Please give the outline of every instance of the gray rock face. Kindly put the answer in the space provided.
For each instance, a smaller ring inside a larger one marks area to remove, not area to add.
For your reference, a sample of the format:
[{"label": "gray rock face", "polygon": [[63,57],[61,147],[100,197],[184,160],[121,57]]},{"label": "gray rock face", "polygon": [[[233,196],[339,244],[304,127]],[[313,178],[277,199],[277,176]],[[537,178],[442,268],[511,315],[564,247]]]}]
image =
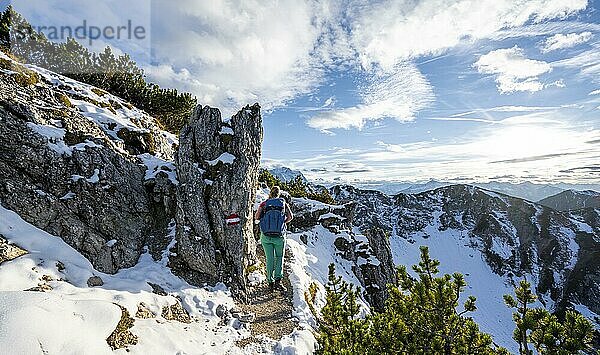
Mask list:
[{"label": "gray rock face", "polygon": [[[253,222],[252,209],[256,192],[263,134],[260,106],[256,104],[244,108],[227,122],[222,121],[219,110],[207,106],[197,107],[188,125],[182,129],[180,136],[180,146],[176,161],[179,184],[177,191],[177,229],[176,234],[178,259],[176,270],[188,268],[190,273],[182,275],[194,278],[193,282],[223,282],[244,293],[246,286],[246,267],[255,262],[255,243],[253,235]],[[228,225],[226,218],[236,214],[239,222]]]},{"label": "gray rock face", "polygon": [[[3,206],[16,212],[29,223],[60,237],[90,260],[97,270],[109,273],[135,265],[149,237],[165,238],[168,221],[174,217],[174,189],[165,172],[160,172],[146,180],[146,168],[134,153],[151,153],[166,160],[173,159],[173,149],[152,118],[140,112],[128,128],[119,127],[108,119],[95,121],[70,102],[76,99],[94,106],[99,112],[112,101],[113,112],[117,112],[120,99],[109,95],[90,99],[84,86],[67,80],[62,84],[54,84],[42,76],[38,85],[22,86],[10,75],[3,72],[0,76],[0,201]],[[102,105],[93,101],[104,100]]]},{"label": "gray rock face", "polygon": [[[319,225],[334,233],[336,237],[332,242],[336,247],[338,255],[353,263],[352,270],[363,287],[365,291],[363,295],[366,301],[373,307],[377,309],[382,309],[388,296],[386,284],[394,283],[396,275],[387,235],[383,229],[373,228],[362,231],[362,234],[357,234],[353,229],[356,205],[354,202],[348,202],[342,205],[330,205],[314,201],[296,198],[290,203],[295,218],[291,221],[289,228],[292,232],[300,232],[307,231]],[[308,237],[302,234],[300,238],[306,243]]]}]

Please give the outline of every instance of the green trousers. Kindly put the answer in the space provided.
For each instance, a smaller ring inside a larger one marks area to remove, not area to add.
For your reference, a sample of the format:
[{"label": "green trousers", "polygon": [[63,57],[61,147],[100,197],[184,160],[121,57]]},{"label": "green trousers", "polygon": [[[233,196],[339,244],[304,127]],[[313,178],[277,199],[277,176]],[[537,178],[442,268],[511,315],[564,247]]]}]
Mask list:
[{"label": "green trousers", "polygon": [[267,282],[271,283],[283,277],[283,262],[285,243],[285,237],[273,237],[265,236],[261,231],[261,243],[265,253],[266,259]]}]

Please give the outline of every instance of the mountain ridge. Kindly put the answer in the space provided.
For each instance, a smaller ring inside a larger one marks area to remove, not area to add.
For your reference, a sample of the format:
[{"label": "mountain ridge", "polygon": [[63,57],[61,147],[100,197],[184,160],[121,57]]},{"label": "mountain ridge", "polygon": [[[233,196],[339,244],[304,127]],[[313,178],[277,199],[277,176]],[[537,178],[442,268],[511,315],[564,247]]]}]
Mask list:
[{"label": "mountain ridge", "polygon": [[592,190],[577,191],[575,190],[566,190],[555,195],[549,196],[537,202],[543,205],[560,211],[566,211],[590,208],[600,208],[600,193]]}]

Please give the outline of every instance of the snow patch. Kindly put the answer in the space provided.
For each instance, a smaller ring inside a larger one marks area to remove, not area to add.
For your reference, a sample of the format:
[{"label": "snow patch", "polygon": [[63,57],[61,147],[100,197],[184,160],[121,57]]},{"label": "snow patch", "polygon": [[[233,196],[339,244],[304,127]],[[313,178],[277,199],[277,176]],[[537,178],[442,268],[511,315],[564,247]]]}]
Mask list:
[{"label": "snow patch", "polygon": [[[157,317],[153,319],[136,319],[131,332],[138,336],[139,344],[128,347],[128,354],[185,354],[208,353],[213,354],[244,353],[235,345],[235,341],[249,336],[249,331],[243,328],[235,329],[233,319],[227,324],[220,324],[221,320],[216,314],[216,308],[223,304],[228,309],[233,308],[235,304],[228,289],[222,284],[212,287],[193,287],[171,273],[167,266],[169,249],[174,246],[175,222],[170,223],[168,238],[173,238],[161,260],[155,262],[150,254],[144,253],[134,267],[121,270],[115,275],[104,274],[95,270],[88,260],[58,237],[53,236],[25,222],[15,213],[0,206],[0,233],[8,240],[29,251],[26,255],[2,264],[0,271],[0,349],[10,348],[13,353],[40,353],[40,343],[50,354],[77,353],[112,354],[105,340],[116,327],[121,314],[115,303],[125,307],[132,316],[136,314],[138,304],[143,301]],[[162,308],[177,303],[177,298],[196,321],[188,324],[165,320],[161,315]],[[38,286],[44,274],[51,279],[48,283],[53,289],[48,293],[21,292],[26,289]],[[87,286],[87,279],[93,275],[100,276],[104,282],[104,286],[91,288]],[[170,295],[166,296],[155,295],[147,282],[158,284]],[[65,267],[59,270],[57,266],[59,261]]]},{"label": "snow patch", "polygon": [[36,133],[46,138],[47,139],[49,148],[61,155],[72,156],[72,148],[65,144],[64,139],[66,133],[65,129],[52,126],[48,125],[36,124],[28,121],[27,126]]},{"label": "snow patch", "polygon": [[234,132],[232,128],[227,126],[223,126],[220,131],[219,133],[222,135],[234,135]]},{"label": "snow patch", "polygon": [[209,165],[214,166],[218,164],[220,162],[224,164],[232,164],[236,158],[235,156],[227,152],[224,152],[217,158],[213,160],[207,162]]},{"label": "snow patch", "polygon": [[153,155],[146,153],[137,156],[141,159],[142,163],[146,168],[145,180],[155,179],[160,172],[165,173],[170,181],[177,186],[178,184],[176,169],[174,162],[165,160]]}]

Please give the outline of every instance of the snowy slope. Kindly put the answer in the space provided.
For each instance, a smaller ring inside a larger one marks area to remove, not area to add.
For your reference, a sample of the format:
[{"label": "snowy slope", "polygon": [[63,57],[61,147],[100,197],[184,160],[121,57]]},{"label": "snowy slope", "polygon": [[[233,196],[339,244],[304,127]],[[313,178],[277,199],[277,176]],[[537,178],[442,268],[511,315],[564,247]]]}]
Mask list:
[{"label": "snowy slope", "polygon": [[353,201],[357,203],[354,224],[363,230],[374,226],[383,226],[391,233],[390,246],[395,264],[412,265],[418,262],[420,245],[429,246],[432,257],[441,261],[440,271],[447,273],[459,272],[464,274],[469,287],[464,294],[477,297],[477,310],[474,315],[482,330],[491,334],[499,345],[515,350],[515,344],[512,338],[513,325],[511,312],[504,304],[502,296],[513,292],[513,287],[521,278],[528,278],[540,297],[540,301],[551,311],[573,308],[579,310],[593,321],[599,309],[600,286],[595,281],[598,276],[597,252],[600,248],[598,229],[598,214],[593,210],[583,210],[577,215],[567,215],[524,200],[466,185],[454,185],[418,194],[401,194],[391,197],[372,191],[362,191],[347,186],[333,188],[332,192],[337,201]]},{"label": "snowy slope", "polygon": [[552,208],[559,211],[565,211],[589,208],[600,208],[600,192],[589,190],[582,191],[568,190],[555,195],[543,199],[538,202],[542,205]]},{"label": "snowy slope", "polygon": [[[251,354],[257,351],[278,354],[309,354],[314,351],[316,342],[314,334],[317,324],[316,317],[308,303],[317,311],[323,306],[329,263],[335,264],[337,273],[348,282],[362,287],[353,270],[354,264],[342,257],[334,244],[336,237],[348,237],[348,232],[334,233],[320,225],[295,233],[289,233],[286,245],[290,258],[286,263],[293,290],[294,317],[299,321],[298,328],[291,334],[278,341],[264,339],[263,346],[250,345],[240,349],[235,342],[249,336],[249,330],[233,318],[224,323],[218,312],[217,308],[235,309],[236,305],[226,286],[221,284],[214,287],[194,287],[171,273],[167,265],[172,244],[164,251],[161,260],[155,262],[149,253],[143,254],[137,265],[112,275],[99,272],[83,256],[60,239],[27,223],[15,213],[0,206],[0,236],[30,253],[0,265],[0,316],[3,326],[0,332],[0,349],[13,345],[14,354],[34,354],[43,351],[50,353],[108,354],[113,353],[148,354]],[[132,317],[142,302],[156,317],[145,320],[136,316],[131,332],[138,337],[138,343],[112,352],[105,340],[116,327],[121,314],[116,304],[126,308]],[[193,319],[190,324],[165,319],[162,314],[163,308],[180,302]],[[99,276],[105,283],[99,287],[88,287],[87,282],[91,276]],[[303,200],[305,207],[316,210],[324,207],[321,203]],[[165,290],[166,296],[154,293],[149,283],[157,284]],[[47,292],[23,291],[40,285],[50,286]],[[363,314],[369,311],[369,305],[361,299]],[[19,334],[18,347],[14,347],[14,334]],[[262,191],[257,200],[265,197]],[[314,299],[309,295],[316,290]],[[365,262],[377,263],[374,259]]]},{"label": "snowy slope", "polygon": [[502,295],[512,293],[513,288],[506,279],[494,273],[481,253],[469,246],[468,239],[464,233],[451,229],[440,232],[438,223],[434,222],[423,229],[422,233],[411,234],[411,242],[404,238],[395,235],[390,240],[394,262],[399,265],[413,265],[418,263],[420,255],[420,245],[429,246],[431,257],[441,261],[440,272],[451,274],[455,272],[463,273],[468,286],[463,295],[465,299],[471,295],[477,297],[477,309],[472,315],[474,319],[480,326],[481,330],[492,335],[496,343],[514,352],[519,350],[512,339],[512,333],[514,325],[511,310],[505,306]]},{"label": "snowy slope", "polygon": [[[30,252],[26,255],[0,265],[0,316],[3,326],[0,332],[0,349],[12,348],[15,354],[31,354],[40,353],[40,348],[46,349],[50,354],[66,353],[99,354],[112,352],[105,340],[116,327],[121,312],[115,304],[125,307],[131,315],[135,315],[139,305],[142,301],[157,317],[149,319],[136,318],[132,331],[139,339],[138,344],[119,350],[114,353],[147,354],[203,353],[220,354],[235,354],[244,352],[235,345],[235,341],[248,335],[244,328],[236,329],[234,320],[222,325],[216,310],[219,305],[234,308],[234,302],[225,286],[199,288],[191,286],[172,274],[166,266],[168,259],[167,252],[161,261],[155,262],[149,254],[144,254],[135,267],[122,270],[115,275],[102,274],[94,270],[89,261],[61,240],[30,225],[13,212],[0,207],[0,235]],[[164,319],[161,315],[163,307],[175,304],[179,300],[195,321],[189,324]],[[44,282],[43,277],[52,290],[46,293],[23,291]],[[104,286],[91,288],[85,284],[91,275],[101,276]],[[159,285],[169,294],[165,296],[154,294],[148,281]],[[62,271],[56,266],[59,262],[65,267]],[[20,337],[15,343],[15,334]]]},{"label": "snowy slope", "polygon": [[[298,318],[306,324],[279,341],[265,339],[266,346],[258,349],[251,345],[243,349],[235,343],[251,335],[246,326],[231,316],[231,310],[239,309],[226,286],[220,283],[214,287],[194,287],[173,274],[168,266],[170,251],[174,245],[175,224],[171,222],[166,233],[155,236],[159,242],[152,246],[154,236],[144,241],[143,237],[127,236],[146,246],[139,259],[134,256],[133,267],[123,268],[113,275],[100,272],[81,254],[65,242],[74,231],[67,230],[53,235],[37,228],[6,207],[4,196],[0,200],[0,237],[29,251],[26,255],[0,264],[0,350],[12,347],[14,354],[57,353],[95,354],[110,353],[157,354],[249,354],[264,350],[268,353],[297,354],[311,353],[315,346],[311,316],[298,306]],[[114,95],[35,66],[24,65],[42,79],[32,87],[19,87],[10,98],[11,104],[34,108],[25,130],[58,160],[72,161],[90,150],[100,151],[111,158],[132,162],[131,178],[143,180],[134,186],[143,188],[134,192],[121,180],[115,179],[115,186],[124,187],[130,195],[146,192],[158,180],[174,185],[178,184],[173,158],[178,142],[175,136],[161,129],[152,117]],[[86,211],[90,206],[111,204],[105,197],[97,198],[96,191],[112,190],[103,166],[90,165],[90,171],[67,171],[65,178],[55,179],[49,175],[48,187],[33,186],[31,193],[35,198],[56,202],[51,206],[64,206],[55,213],[61,214],[82,211],[70,203],[89,191],[90,201],[79,201]],[[121,310],[117,305],[124,307],[135,321],[131,331],[138,339],[138,343],[112,352],[106,340],[121,318]],[[130,253],[128,240],[121,235],[109,234],[97,247],[112,256]],[[180,304],[193,319],[189,324],[166,318],[164,308]],[[80,223],[85,238],[72,244],[78,249],[93,244],[89,235],[97,230],[84,223]],[[53,213],[46,205],[22,202],[22,213]],[[70,120],[50,119],[52,115],[37,113],[36,109],[64,112]],[[85,140],[74,145],[72,123],[84,132]],[[58,188],[58,179],[63,184],[84,184],[82,191]],[[135,316],[141,304],[155,316],[147,319]],[[88,287],[88,281],[92,276],[98,276],[104,281],[101,287]],[[301,273],[307,268],[291,265],[300,279],[311,280]],[[26,95],[17,90],[36,93],[40,97],[32,104]],[[160,286],[168,295],[161,295],[150,283]],[[231,162],[234,157],[222,156],[218,161]],[[18,347],[14,347],[15,334],[20,334]],[[158,187],[168,191],[171,187],[164,183]],[[302,254],[292,260],[302,260],[307,254]],[[301,252],[302,248],[291,248],[292,252]],[[48,292],[25,291],[31,288]],[[2,59],[13,61],[1,53]],[[73,219],[66,223],[74,227]],[[10,78],[3,77],[7,86]],[[94,155],[93,164],[99,163]],[[128,222],[120,218],[121,225]],[[52,219],[63,217],[55,214]]]},{"label": "snowy slope", "polygon": [[[15,65],[24,67],[39,75],[44,80],[36,85],[42,87],[47,87],[52,90],[64,94],[63,99],[67,108],[77,111],[100,129],[104,134],[98,134],[93,138],[110,138],[103,143],[125,155],[136,155],[141,164],[148,166],[147,179],[152,178],[161,170],[167,173],[172,180],[177,181],[172,163],[178,140],[175,135],[160,128],[155,119],[142,110],[138,109],[119,97],[88,84],[83,83],[34,65],[17,63],[0,50],[0,58],[11,62]],[[30,123],[29,128],[48,139],[48,145],[59,154],[71,155],[74,150],[83,150],[87,147],[93,147],[98,144],[89,140],[71,146],[64,141],[67,130],[58,120],[49,124],[38,124]],[[128,150],[124,136],[124,132],[129,132],[140,135],[149,134],[155,147],[152,154],[146,153],[138,154]],[[64,109],[59,107],[46,107],[46,109]],[[23,98],[23,103],[27,103],[27,98]]]}]

